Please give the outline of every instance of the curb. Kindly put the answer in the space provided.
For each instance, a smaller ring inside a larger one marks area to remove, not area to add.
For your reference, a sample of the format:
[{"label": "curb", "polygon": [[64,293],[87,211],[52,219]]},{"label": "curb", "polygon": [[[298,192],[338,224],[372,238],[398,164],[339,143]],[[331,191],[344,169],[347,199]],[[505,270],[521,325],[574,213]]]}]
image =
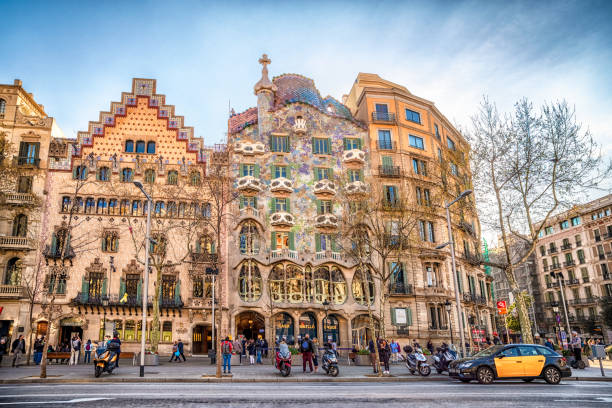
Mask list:
[{"label": "curb", "polygon": [[[358,382],[400,382],[404,383],[419,382],[426,382],[451,381],[448,377],[430,377],[426,378],[418,377],[384,377],[380,378],[374,377],[321,378],[272,378],[268,379],[258,378],[162,378],[143,378],[137,377],[135,378],[66,379],[54,378],[49,378],[43,379],[37,378],[0,380],[0,384],[28,384],[77,383],[81,384],[86,383],[276,383],[324,383],[333,382],[337,383]],[[561,380],[564,381],[607,382],[612,382],[612,377],[568,377]]]}]

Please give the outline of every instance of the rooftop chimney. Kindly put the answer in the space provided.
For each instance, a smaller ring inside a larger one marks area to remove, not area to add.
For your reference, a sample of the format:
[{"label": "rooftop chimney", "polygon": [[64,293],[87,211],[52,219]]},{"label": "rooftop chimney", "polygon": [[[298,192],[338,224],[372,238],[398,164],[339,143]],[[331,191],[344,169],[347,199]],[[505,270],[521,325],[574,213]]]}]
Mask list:
[{"label": "rooftop chimney", "polygon": [[17,86],[22,86],[22,81],[19,79],[14,79],[14,85]]}]

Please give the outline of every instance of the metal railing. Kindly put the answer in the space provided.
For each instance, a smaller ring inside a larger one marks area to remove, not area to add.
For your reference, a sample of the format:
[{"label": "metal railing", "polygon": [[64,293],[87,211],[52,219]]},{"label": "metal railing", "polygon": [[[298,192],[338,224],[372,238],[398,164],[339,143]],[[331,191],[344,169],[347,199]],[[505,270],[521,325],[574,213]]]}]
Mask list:
[{"label": "metal railing", "polygon": [[40,158],[36,157],[16,156],[14,156],[14,162],[16,166],[23,166],[30,167],[28,166],[35,167],[39,167],[40,163]]},{"label": "metal railing", "polygon": [[329,251],[319,251],[321,252],[316,252],[316,260],[323,260],[328,259],[340,261],[342,258],[340,253],[339,252]]},{"label": "metal railing", "polygon": [[572,244],[570,243],[566,243],[568,244],[564,244],[561,246],[561,250],[563,250],[563,251],[572,249]]},{"label": "metal railing", "polygon": [[34,195],[30,193],[7,193],[5,194],[4,195],[4,199],[5,203],[10,204],[29,204],[34,202]]},{"label": "metal railing", "polygon": [[379,175],[381,176],[395,178],[399,178],[401,175],[400,167],[398,166],[383,165],[379,165]]},{"label": "metal railing", "polygon": [[213,254],[205,252],[193,252],[195,253],[191,253],[191,259],[193,263],[216,263],[218,259],[218,254],[214,253]]},{"label": "metal railing", "polygon": [[372,112],[372,120],[378,122],[386,122],[390,123],[395,122],[395,113],[381,112]]},{"label": "metal railing", "polygon": [[548,254],[551,254],[559,252],[557,251],[559,250],[555,247],[551,248],[548,249]]},{"label": "metal railing", "polygon": [[378,140],[377,142],[377,146],[379,150],[394,150],[394,144],[392,141],[388,140]]},{"label": "metal railing", "polygon": [[389,283],[389,291],[390,295],[411,295],[414,293],[413,290],[413,286],[410,284],[405,284],[402,282],[397,282],[393,283]]},{"label": "metal railing", "polygon": [[565,261],[564,264],[565,267],[575,266],[575,261],[573,260],[567,260],[569,261]]},{"label": "metal railing", "polygon": [[298,260],[298,252],[294,250],[287,249],[285,248],[286,249],[282,249],[272,250],[270,251],[271,259],[277,259],[286,258]]}]

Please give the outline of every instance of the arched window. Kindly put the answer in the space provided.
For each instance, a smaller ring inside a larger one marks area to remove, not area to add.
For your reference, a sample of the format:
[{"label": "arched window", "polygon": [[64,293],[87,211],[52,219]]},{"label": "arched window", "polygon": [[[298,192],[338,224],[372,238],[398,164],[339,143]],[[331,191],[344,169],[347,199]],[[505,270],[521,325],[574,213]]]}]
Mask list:
[{"label": "arched window", "polygon": [[118,207],[117,203],[117,199],[109,199],[108,204],[108,214],[111,215],[115,215],[117,212],[117,207]]},{"label": "arched window", "polygon": [[119,237],[117,231],[105,231],[102,238],[102,251],[107,252],[118,252],[118,243]]},{"label": "arched window", "polygon": [[143,141],[137,141],[136,144],[136,153],[145,153],[145,142]]},{"label": "arched window", "polygon": [[161,217],[165,215],[165,203],[162,201],[157,201],[155,204],[154,211],[154,215],[158,217]]},{"label": "arched window", "polygon": [[124,182],[132,182],[133,180],[133,170],[130,168],[123,168],[122,170],[121,177],[121,181]]},{"label": "arched window", "polygon": [[197,253],[215,254],[216,252],[215,243],[210,235],[202,235],[196,242],[196,247],[195,249]]},{"label": "arched window", "polygon": [[14,218],[13,223],[13,234],[11,235],[18,237],[26,237],[27,235],[27,226],[28,220],[26,215],[24,214],[19,214]]},{"label": "arched window", "polygon": [[132,215],[135,216],[142,215],[141,210],[142,210],[142,206],[141,201],[137,200],[133,200],[135,201],[132,201]]},{"label": "arched window", "polygon": [[97,174],[97,179],[100,181],[109,181],[110,177],[110,169],[107,167],[100,167]]},{"label": "arched window", "polygon": [[301,338],[304,338],[307,333],[311,339],[318,337],[317,336],[317,322],[316,318],[312,312],[306,312],[299,317],[299,334]]},{"label": "arched window", "polygon": [[121,199],[119,211],[120,215],[128,215],[130,208],[130,200],[126,199],[122,200]]},{"label": "arched window", "polygon": [[200,215],[204,218],[210,218],[211,216],[211,204],[206,202],[201,204],[201,211]]},{"label": "arched window", "polygon": [[273,302],[280,303],[286,302],[293,303],[302,303],[305,299],[305,274],[302,269],[294,265],[288,265],[285,267],[279,264],[274,267],[271,273],[269,280]]},{"label": "arched window", "polygon": [[[352,285],[353,296],[356,302],[363,305],[367,305],[367,292],[369,292],[370,304],[373,304],[374,300],[374,282],[371,274],[369,270],[365,270],[365,274],[361,269],[357,269],[353,278]],[[367,287],[365,282],[365,281],[367,281]]]},{"label": "arched window", "polygon": [[145,172],[144,179],[145,183],[153,184],[155,181],[155,170],[151,169],[147,169]]},{"label": "arched window", "polygon": [[151,141],[150,140],[147,144],[147,151],[145,151],[149,154],[155,154],[155,150],[156,146],[155,142]]},{"label": "arched window", "polygon": [[244,263],[241,268],[239,276],[239,292],[241,300],[248,302],[254,302],[260,299],[262,292],[262,282],[261,275],[257,266],[250,263]]},{"label": "arched window", "polygon": [[342,304],[345,302],[347,297],[346,282],[342,273],[338,268],[325,266],[317,268],[314,274],[314,302],[317,303],[322,304],[326,301],[335,304]]},{"label": "arched window", "polygon": [[335,342],[338,346],[340,343],[340,339],[339,322],[337,317],[332,314],[328,314],[323,320],[323,338],[322,342]]},{"label": "arched window", "polygon": [[71,199],[69,196],[65,196],[63,197],[62,198],[62,204],[61,211],[64,212],[69,212],[71,208]]},{"label": "arched window", "polygon": [[169,170],[167,174],[167,184],[172,185],[177,185],[178,183],[178,172],[175,170]]},{"label": "arched window", "polygon": [[3,118],[5,114],[6,108],[6,101],[4,99],[0,99],[0,118]]},{"label": "arched window", "polygon": [[180,202],[178,206],[178,217],[182,218],[185,217],[186,205],[186,203],[182,202]]},{"label": "arched window", "polygon": [[259,234],[255,223],[251,221],[246,221],[242,226],[240,232],[239,238],[240,246],[240,250],[241,254],[250,255],[255,255],[259,253],[260,245]]},{"label": "arched window", "polygon": [[268,279],[268,283],[270,286],[270,291],[271,297],[273,302],[278,303],[284,303],[286,300],[285,275],[284,266],[280,264],[275,266],[271,272]]},{"label": "arched window", "polygon": [[[53,257],[61,257],[63,256],[67,258],[73,256],[70,246],[70,237],[66,228],[61,228],[52,234],[51,244],[49,250],[49,254]],[[64,252],[64,246],[66,246],[66,250]]]},{"label": "arched window", "polygon": [[167,216],[170,217],[176,217],[177,215],[177,207],[175,202],[173,201],[169,201],[167,205]]},{"label": "arched window", "polygon": [[106,199],[102,198],[97,199],[96,214],[105,214],[107,205]]},{"label": "arched window", "polygon": [[86,166],[84,165],[80,165],[73,168],[73,179],[78,180],[85,180],[87,177],[87,173],[88,171]]},{"label": "arched window", "polygon": [[22,264],[20,259],[16,257],[9,259],[7,264],[4,282],[4,284],[11,285],[20,285],[21,277],[21,270]]},{"label": "arched window", "polygon": [[93,197],[87,197],[85,204],[85,213],[88,214],[93,214],[95,210],[95,201]]},{"label": "arched window", "polygon": [[134,142],[131,140],[126,140],[125,145],[125,152],[130,153],[134,152]]},{"label": "arched window", "polygon": [[75,207],[73,212],[76,213],[80,213],[84,211],[84,202],[82,198],[77,196],[76,198]]},{"label": "arched window", "polygon": [[199,186],[201,183],[201,176],[199,171],[195,170],[193,170],[190,174],[190,181],[192,186]]},{"label": "arched window", "polygon": [[172,321],[165,321],[164,323],[163,321],[162,332],[162,341],[168,343],[172,342]]}]

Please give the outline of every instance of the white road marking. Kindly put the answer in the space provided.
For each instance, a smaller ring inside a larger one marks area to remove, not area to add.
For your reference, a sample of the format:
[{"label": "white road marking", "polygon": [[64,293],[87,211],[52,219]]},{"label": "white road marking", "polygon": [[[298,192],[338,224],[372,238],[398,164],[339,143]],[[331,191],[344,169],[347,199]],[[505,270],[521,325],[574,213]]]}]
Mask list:
[{"label": "white road marking", "polygon": [[57,404],[62,403],[67,404],[74,403],[87,402],[103,400],[110,400],[114,398],[108,398],[102,397],[100,398],[83,398],[61,401],[30,401],[8,402],[0,402],[0,405],[11,405],[34,404]]}]

